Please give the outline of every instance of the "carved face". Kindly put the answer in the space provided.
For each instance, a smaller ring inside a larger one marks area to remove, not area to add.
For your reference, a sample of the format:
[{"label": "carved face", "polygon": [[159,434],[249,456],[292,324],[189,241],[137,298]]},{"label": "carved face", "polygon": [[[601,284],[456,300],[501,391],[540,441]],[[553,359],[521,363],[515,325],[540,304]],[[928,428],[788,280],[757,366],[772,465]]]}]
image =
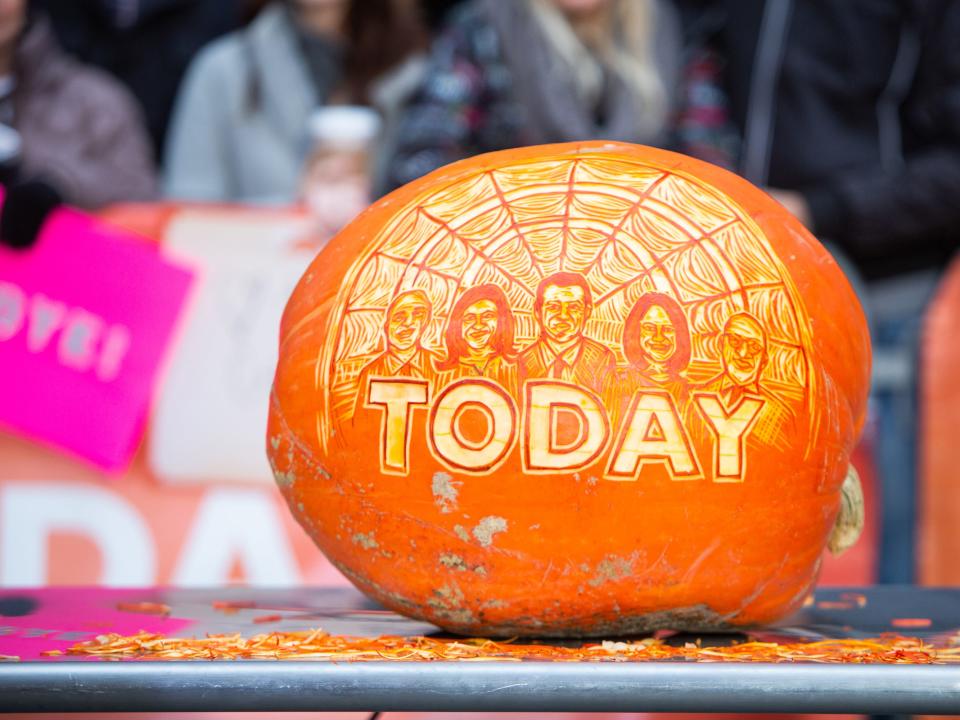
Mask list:
[{"label": "carved face", "polygon": [[656,363],[663,363],[670,359],[676,350],[676,330],[669,316],[663,308],[657,305],[652,305],[641,318],[640,327],[640,346],[646,356]]},{"label": "carved face", "polygon": [[562,286],[548,285],[545,290],[540,315],[540,322],[543,329],[550,338],[558,342],[564,343],[574,339],[582,333],[589,313],[589,309],[585,301],[585,294],[583,288],[576,286]]},{"label": "carved face", "polygon": [[766,359],[764,331],[759,325],[745,318],[733,318],[726,326],[722,339],[722,358],[725,371],[738,385],[749,385],[758,380]]},{"label": "carved face", "polygon": [[391,347],[402,351],[407,350],[419,343],[429,317],[429,308],[420,298],[411,296],[400,300],[393,308],[390,314],[387,326],[388,343]]},{"label": "carved face", "polygon": [[481,351],[489,345],[498,327],[498,316],[496,304],[490,300],[479,300],[467,307],[463,315],[461,327],[461,335],[464,341],[472,350]]}]

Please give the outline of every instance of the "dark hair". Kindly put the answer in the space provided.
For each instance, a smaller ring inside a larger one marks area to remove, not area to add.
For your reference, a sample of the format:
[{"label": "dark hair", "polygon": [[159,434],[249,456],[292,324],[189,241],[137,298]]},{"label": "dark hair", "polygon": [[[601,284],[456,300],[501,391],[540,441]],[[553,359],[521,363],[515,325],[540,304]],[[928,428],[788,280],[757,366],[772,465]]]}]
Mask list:
[{"label": "dark hair", "polygon": [[[428,44],[428,36],[419,5],[408,0],[350,0],[343,21],[344,52],[342,70],[342,84],[350,104],[370,105],[370,88],[378,77],[416,51],[425,49]],[[262,101],[262,91],[258,74],[252,70],[257,58],[244,34],[245,60],[250,67],[245,106],[248,113],[256,111]],[[251,21],[267,7],[274,4],[274,0],[248,0],[244,7],[246,20]],[[294,0],[282,0],[290,13],[295,13]]]},{"label": "dark hair", "polygon": [[566,272],[558,272],[544,278],[538,285],[536,292],[534,307],[535,314],[539,316],[543,303],[544,294],[548,286],[567,287],[575,286],[584,290],[584,301],[587,306],[592,306],[592,298],[590,288],[585,278],[581,274]]},{"label": "dark hair", "polygon": [[345,50],[344,63],[344,84],[351,102],[359,104],[369,104],[371,85],[385,72],[402,61],[414,52],[425,48],[427,44],[427,35],[418,3],[407,0],[351,0],[344,21]]},{"label": "dark hair", "polygon": [[661,293],[646,293],[639,298],[628,315],[624,324],[623,347],[624,353],[630,365],[641,370],[649,365],[649,360],[640,343],[641,321],[651,307],[658,306],[665,311],[675,330],[676,350],[666,363],[668,373],[676,375],[688,366],[691,356],[691,342],[687,321],[682,309],[676,299]]},{"label": "dark hair", "polygon": [[242,0],[239,5],[239,12],[241,25],[246,25],[253,21],[260,12],[267,6],[272,4],[273,0]]},{"label": "dark hair", "polygon": [[469,306],[481,300],[490,300],[497,308],[498,319],[497,328],[490,343],[497,354],[509,359],[513,358],[514,332],[514,319],[506,296],[501,288],[493,284],[478,285],[465,291],[455,304],[450,314],[444,337],[447,353],[446,359],[437,365],[437,370],[448,370],[456,366],[460,359],[466,352],[462,336],[463,316]]}]

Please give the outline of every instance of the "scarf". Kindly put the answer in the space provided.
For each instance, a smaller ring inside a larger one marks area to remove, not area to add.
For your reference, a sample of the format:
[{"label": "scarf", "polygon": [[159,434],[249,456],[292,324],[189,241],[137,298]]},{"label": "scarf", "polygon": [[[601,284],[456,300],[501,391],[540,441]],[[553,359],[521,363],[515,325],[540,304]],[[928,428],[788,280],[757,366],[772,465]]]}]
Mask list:
[{"label": "scarf", "polygon": [[[593,139],[604,139],[659,145],[667,142],[667,119],[670,113],[668,88],[676,87],[676,77],[679,66],[679,31],[659,5],[650,5],[650,28],[641,28],[651,40],[650,58],[632,57],[622,32],[611,31],[612,37],[600,57],[579,39],[563,16],[548,0],[483,0],[483,8],[500,40],[502,57],[510,72],[514,95],[523,112],[525,143],[536,144]],[[614,3],[613,11],[620,9],[620,3]]]},{"label": "scarf", "polygon": [[327,104],[331,95],[339,86],[343,79],[343,70],[344,50],[341,43],[335,39],[310,32],[297,21],[294,11],[287,4],[286,9],[292,26],[295,30],[298,46],[306,68],[320,104]]}]

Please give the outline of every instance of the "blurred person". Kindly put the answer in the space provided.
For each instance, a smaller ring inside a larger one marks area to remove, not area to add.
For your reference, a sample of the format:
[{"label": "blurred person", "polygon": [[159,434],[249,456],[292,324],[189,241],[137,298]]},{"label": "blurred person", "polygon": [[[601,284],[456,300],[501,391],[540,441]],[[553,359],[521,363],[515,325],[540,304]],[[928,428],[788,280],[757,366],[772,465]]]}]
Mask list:
[{"label": "blurred person", "polygon": [[6,160],[16,168],[12,174],[21,180],[37,180],[50,185],[68,203],[93,210],[113,202],[151,199],[155,193],[155,174],[148,140],[136,102],[118,82],[100,71],[76,62],[63,53],[57,44],[46,19],[36,11],[28,11],[28,0],[0,0],[0,122],[18,133],[16,158]]},{"label": "blurred person", "polygon": [[943,0],[913,1],[883,0],[843,3],[820,0],[765,2],[758,0],[719,0],[713,4],[722,21],[719,38],[726,61],[732,112],[744,135],[739,169],[748,180],[764,187],[830,247],[850,277],[867,311],[874,348],[874,407],[878,437],[876,462],[882,486],[882,528],[879,581],[909,583],[914,577],[916,469],[916,358],[922,316],[943,268],[958,247],[960,217],[960,3]]},{"label": "blurred person", "polygon": [[685,39],[679,16],[671,3],[654,0],[475,0],[457,9],[432,49],[426,77],[400,125],[397,152],[387,173],[390,186],[398,186],[445,164],[470,155],[524,145],[592,139],[629,141],[683,150],[719,164],[730,164],[735,135],[730,132],[710,55]]},{"label": "blurred person", "polygon": [[739,169],[749,180],[765,187],[817,235],[836,244],[867,282],[918,269],[941,267],[957,247],[955,228],[960,224],[960,46],[960,5],[946,0],[923,2],[872,0],[856,3],[836,3],[825,0],[767,3],[757,0],[721,1],[725,14],[723,37],[732,113],[744,135]]},{"label": "blurred person", "polygon": [[169,119],[180,82],[193,56],[210,41],[240,26],[245,0],[78,0],[30,0],[49,17],[55,33],[64,50],[81,61],[103,69],[120,80],[138,100],[142,109],[156,158],[161,158]]},{"label": "blurred person", "polygon": [[165,191],[173,198],[206,201],[289,203],[304,197],[305,160],[310,155],[309,120],[317,108],[332,105],[372,105],[389,117],[420,75],[412,54],[423,45],[423,30],[414,4],[409,0],[287,0],[269,3],[247,28],[217,40],[199,54],[187,74],[175,110],[166,158]]}]

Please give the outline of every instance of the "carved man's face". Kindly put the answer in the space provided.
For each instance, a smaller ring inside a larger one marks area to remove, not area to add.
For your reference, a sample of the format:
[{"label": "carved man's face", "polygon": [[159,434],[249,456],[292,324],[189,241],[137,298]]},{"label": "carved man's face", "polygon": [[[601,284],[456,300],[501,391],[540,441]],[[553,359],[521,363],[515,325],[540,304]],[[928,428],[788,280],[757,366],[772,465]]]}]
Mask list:
[{"label": "carved man's face", "polygon": [[401,351],[408,350],[419,343],[429,318],[429,309],[422,299],[415,296],[410,296],[399,301],[392,309],[388,321],[387,328],[388,344],[392,347]]},{"label": "carved man's face", "polygon": [[544,291],[542,307],[540,313],[540,323],[547,336],[559,343],[566,343],[582,334],[589,314],[589,307],[586,302],[583,288],[576,286],[562,286],[548,285]]},{"label": "carved man's face", "polygon": [[661,307],[657,305],[652,305],[641,318],[639,344],[644,354],[656,363],[663,363],[669,360],[676,350],[676,330],[667,312]]},{"label": "carved man's face", "polygon": [[722,337],[722,356],[725,372],[739,385],[751,385],[758,380],[766,359],[766,344],[763,328],[745,318],[734,318],[727,324]]},{"label": "carved man's face", "polygon": [[463,315],[461,326],[461,334],[464,341],[472,350],[479,351],[489,346],[498,327],[498,313],[496,304],[492,301],[483,299],[473,303],[466,308]]}]

